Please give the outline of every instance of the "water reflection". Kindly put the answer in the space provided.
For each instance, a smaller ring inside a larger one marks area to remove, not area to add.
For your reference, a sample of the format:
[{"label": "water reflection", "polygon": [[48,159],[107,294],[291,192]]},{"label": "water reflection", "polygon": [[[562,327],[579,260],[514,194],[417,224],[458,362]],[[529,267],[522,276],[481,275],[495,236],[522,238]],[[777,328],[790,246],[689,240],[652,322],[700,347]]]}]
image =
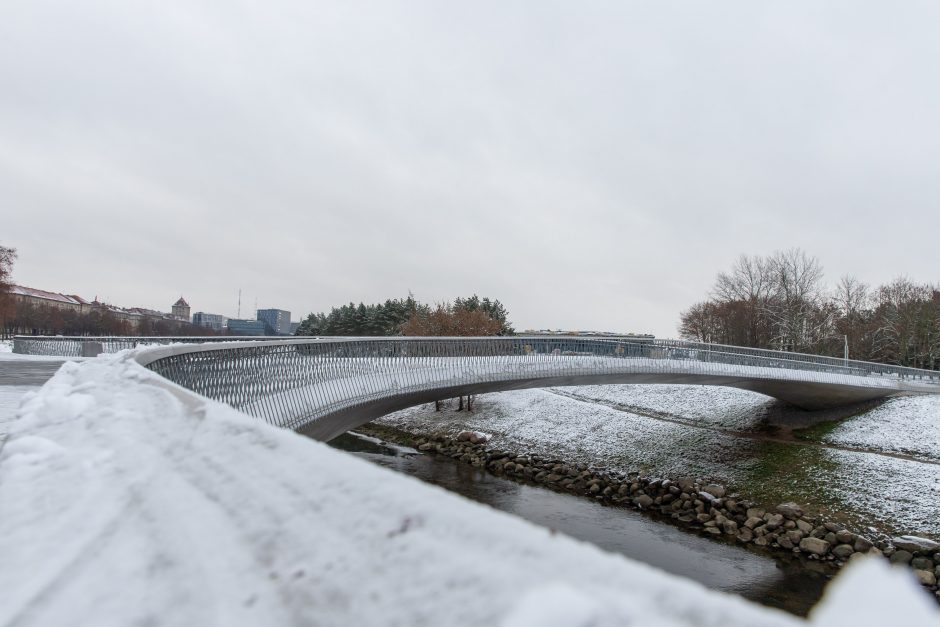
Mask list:
[{"label": "water reflection", "polygon": [[668,572],[695,580],[711,588],[737,594],[754,601],[804,616],[821,595],[825,580],[823,575],[811,572],[792,561],[779,562],[769,557],[753,553],[741,547],[716,542],[651,519],[631,510],[603,506],[584,498],[561,494],[540,487],[525,485],[491,475],[464,464],[424,455],[408,448],[379,443],[369,438],[348,434],[331,441],[332,445],[383,466],[415,477],[538,524],[660,568]]}]

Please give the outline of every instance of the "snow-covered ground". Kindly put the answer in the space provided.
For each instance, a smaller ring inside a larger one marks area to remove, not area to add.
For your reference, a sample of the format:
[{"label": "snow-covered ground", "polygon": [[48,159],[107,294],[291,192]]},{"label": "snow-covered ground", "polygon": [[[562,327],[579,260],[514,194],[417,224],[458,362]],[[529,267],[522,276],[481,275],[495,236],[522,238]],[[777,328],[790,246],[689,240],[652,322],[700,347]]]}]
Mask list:
[{"label": "snow-covered ground", "polygon": [[[0,586],[0,624],[35,625],[422,625],[593,626],[637,624],[676,625],[798,625],[801,621],[665,574],[375,466],[295,434],[270,427],[222,405],[196,399],[160,382],[159,378],[121,355],[65,365],[37,394],[28,394],[10,421],[0,457]],[[846,571],[811,617],[817,625],[940,624],[940,612],[907,573],[871,560]],[[13,393],[2,400],[8,410]]]},{"label": "snow-covered ground", "polygon": [[840,423],[822,437],[825,442],[910,455],[921,458],[940,461],[940,395],[898,397],[891,399],[883,405],[865,413]]},{"label": "snow-covered ground", "polygon": [[569,394],[577,398],[593,400],[623,409],[682,419],[722,428],[754,428],[764,411],[777,401],[764,395],[740,389],[709,385],[665,385],[600,385],[571,388],[556,388],[556,392]]},{"label": "snow-covered ground", "polygon": [[874,452],[916,451],[935,456],[940,435],[940,396],[893,398],[877,409],[841,421],[819,442],[811,440],[788,443],[765,438],[760,428],[763,414],[773,401],[764,396],[731,388],[673,385],[607,385],[507,392],[477,396],[473,413],[453,411],[452,407],[438,414],[427,404],[383,417],[380,422],[415,432],[462,430],[479,430],[495,435],[493,445],[601,465],[625,471],[641,470],[672,477],[691,475],[718,480],[770,505],[786,500],[794,500],[863,528],[873,523],[884,531],[940,536],[940,520],[936,515],[936,502],[940,495],[940,465],[874,454],[828,448],[826,443],[863,445]]}]

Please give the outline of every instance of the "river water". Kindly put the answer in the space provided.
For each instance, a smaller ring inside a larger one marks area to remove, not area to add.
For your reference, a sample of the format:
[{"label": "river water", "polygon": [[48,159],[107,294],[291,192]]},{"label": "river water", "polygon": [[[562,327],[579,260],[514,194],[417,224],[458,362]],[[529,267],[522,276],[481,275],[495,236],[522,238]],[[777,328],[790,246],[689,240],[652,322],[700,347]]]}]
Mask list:
[{"label": "river water", "polygon": [[718,542],[655,520],[634,510],[604,506],[585,498],[554,492],[541,487],[522,484],[492,475],[466,464],[443,458],[426,455],[410,448],[382,443],[374,439],[354,434],[346,434],[330,442],[333,446],[380,465],[439,486],[463,496],[630,558],[652,565],[670,573],[695,580],[711,588],[739,595],[750,600],[804,616],[821,596],[827,578],[790,559],[778,560],[734,545]]}]

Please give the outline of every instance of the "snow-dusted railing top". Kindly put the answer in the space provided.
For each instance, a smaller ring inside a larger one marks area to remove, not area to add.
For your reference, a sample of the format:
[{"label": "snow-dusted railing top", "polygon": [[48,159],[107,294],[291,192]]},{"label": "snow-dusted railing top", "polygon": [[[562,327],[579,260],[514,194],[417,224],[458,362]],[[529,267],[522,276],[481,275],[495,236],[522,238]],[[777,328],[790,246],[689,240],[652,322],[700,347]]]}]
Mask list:
[{"label": "snow-dusted railing top", "polygon": [[13,352],[19,354],[73,357],[83,356],[83,348],[90,343],[99,344],[102,353],[114,353],[144,345],[163,345],[183,343],[190,344],[255,340],[271,340],[271,336],[176,336],[172,337],[162,336],[13,336]]},{"label": "snow-dusted railing top", "polygon": [[597,338],[516,336],[489,338],[311,338],[171,346],[142,349],[135,356],[139,362],[169,380],[206,397],[219,400],[276,425],[296,429],[303,427],[325,440],[387,412],[418,403],[463,394],[531,387],[609,383],[671,382],[723,385],[758,391],[808,408],[835,406],[878,398],[899,392],[940,393],[940,372],[802,354],[666,340],[642,341]]}]

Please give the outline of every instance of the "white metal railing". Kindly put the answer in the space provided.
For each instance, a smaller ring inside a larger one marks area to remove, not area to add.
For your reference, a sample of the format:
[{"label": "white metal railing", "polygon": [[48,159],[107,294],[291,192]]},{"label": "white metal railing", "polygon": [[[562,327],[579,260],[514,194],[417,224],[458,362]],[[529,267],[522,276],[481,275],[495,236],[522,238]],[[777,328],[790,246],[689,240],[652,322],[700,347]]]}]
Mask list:
[{"label": "white metal railing", "polygon": [[[141,350],[136,360],[164,377],[203,396],[219,400],[276,425],[295,429],[334,413],[367,406],[389,398],[420,395],[428,399],[465,390],[504,389],[537,385],[581,385],[593,382],[627,382],[632,377],[648,381],[677,378],[735,386],[735,381],[764,382],[770,394],[786,399],[785,387],[813,385],[816,396],[832,389],[836,405],[846,389],[864,390],[869,399],[902,391],[940,393],[940,372],[819,356],[668,340],[642,341],[570,337],[513,337],[485,338],[348,338],[292,339],[171,346]],[[738,386],[763,391],[759,384]]]}]

